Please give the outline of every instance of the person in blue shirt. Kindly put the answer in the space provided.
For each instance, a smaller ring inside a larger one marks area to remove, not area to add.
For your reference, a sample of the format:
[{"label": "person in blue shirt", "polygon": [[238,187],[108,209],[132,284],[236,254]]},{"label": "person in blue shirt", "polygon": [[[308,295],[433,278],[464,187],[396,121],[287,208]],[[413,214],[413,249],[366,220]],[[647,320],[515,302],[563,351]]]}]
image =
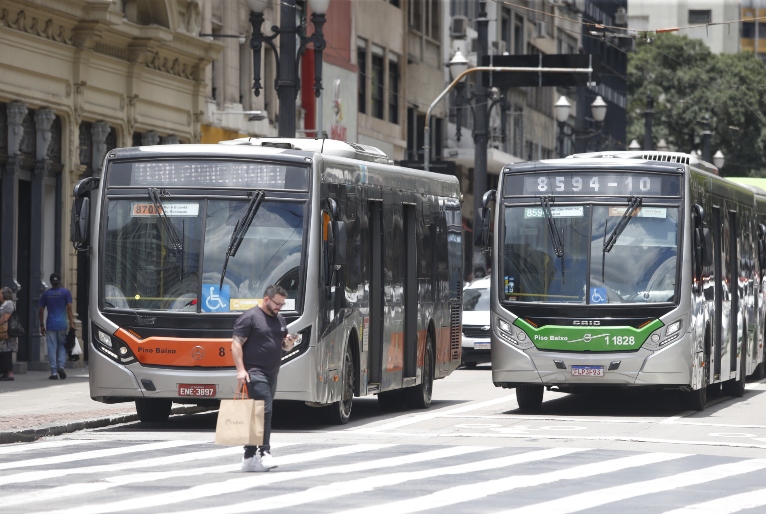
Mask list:
[{"label": "person in blue shirt", "polygon": [[[48,356],[51,372],[49,379],[54,380],[67,378],[64,368],[67,357],[65,343],[68,330],[75,328],[72,306],[72,297],[70,291],[60,285],[61,280],[59,273],[51,273],[50,278],[51,288],[45,291],[41,296],[39,302],[39,310],[40,328],[42,335],[46,337]],[[48,312],[46,324],[44,319],[46,307]],[[69,322],[67,326],[67,317]]]}]

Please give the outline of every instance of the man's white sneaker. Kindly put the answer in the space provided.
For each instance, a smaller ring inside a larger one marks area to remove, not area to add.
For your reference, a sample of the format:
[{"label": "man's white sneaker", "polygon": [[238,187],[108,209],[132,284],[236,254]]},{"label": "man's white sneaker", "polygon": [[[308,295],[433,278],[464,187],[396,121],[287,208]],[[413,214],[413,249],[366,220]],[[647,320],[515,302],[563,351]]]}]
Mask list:
[{"label": "man's white sneaker", "polygon": [[273,458],[270,452],[263,452],[260,456],[260,462],[261,466],[267,470],[278,467]]},{"label": "man's white sneaker", "polygon": [[250,472],[265,472],[269,470],[261,464],[260,456],[256,452],[256,455],[250,458],[242,458],[241,465],[241,471]]}]

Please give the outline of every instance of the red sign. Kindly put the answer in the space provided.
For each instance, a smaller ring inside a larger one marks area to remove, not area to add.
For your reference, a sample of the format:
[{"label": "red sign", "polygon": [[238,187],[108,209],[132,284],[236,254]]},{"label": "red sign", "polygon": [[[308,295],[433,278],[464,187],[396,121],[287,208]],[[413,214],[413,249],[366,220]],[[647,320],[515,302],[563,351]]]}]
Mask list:
[{"label": "red sign", "polygon": [[345,141],[347,140],[347,130],[345,126],[333,124],[331,126],[330,138],[334,140]]}]

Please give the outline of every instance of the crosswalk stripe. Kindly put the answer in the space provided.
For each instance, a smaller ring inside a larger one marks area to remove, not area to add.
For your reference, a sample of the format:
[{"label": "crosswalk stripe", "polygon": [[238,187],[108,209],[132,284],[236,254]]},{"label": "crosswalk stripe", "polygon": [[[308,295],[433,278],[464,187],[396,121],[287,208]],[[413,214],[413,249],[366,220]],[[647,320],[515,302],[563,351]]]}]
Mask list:
[{"label": "crosswalk stripe", "polygon": [[138,452],[150,451],[199,444],[192,441],[164,441],[162,442],[150,443],[132,446],[88,451],[84,452],[59,455],[5,463],[0,463],[0,470],[56,464],[81,460],[91,459]]},{"label": "crosswalk stripe", "polygon": [[[27,483],[70,475],[80,475],[98,473],[105,473],[130,469],[143,468],[158,466],[163,466],[230,455],[243,454],[242,446],[219,449],[189,452],[180,454],[147,459],[92,466],[75,467],[63,469],[29,471],[3,476],[0,480],[1,485],[7,485],[17,483]],[[290,443],[272,443],[272,448],[281,448],[300,444],[296,442]],[[0,497],[0,507],[4,505],[5,499]]]},{"label": "crosswalk stripe", "polygon": [[52,441],[48,441],[32,443],[25,443],[0,446],[0,455],[6,455],[20,453],[27,451],[35,451],[50,448],[57,448],[67,446],[90,443],[93,443],[93,440],[85,439],[79,440],[71,439],[73,440]]},{"label": "crosswalk stripe", "polygon": [[[540,460],[554,458],[578,452],[585,451],[585,449],[573,449],[558,448],[527,452],[517,455],[473,462],[472,463],[412,472],[403,472],[380,475],[344,482],[336,482],[326,485],[311,488],[300,492],[292,493],[235,504],[230,504],[216,508],[209,508],[187,511],[183,514],[222,513],[235,513],[252,512],[292,507],[331,499],[353,494],[368,492],[377,488],[396,485],[412,481],[446,475],[472,473]],[[397,511],[386,510],[390,513]]]},{"label": "crosswalk stripe", "polygon": [[[182,490],[102,504],[78,506],[74,508],[51,512],[47,509],[41,512],[48,514],[94,514],[154,508],[161,506],[191,501],[202,498],[232,493],[276,483],[332,474],[349,473],[403,465],[462,455],[490,449],[482,446],[470,446],[466,447],[451,447],[419,453],[342,465],[331,466],[303,471],[255,474],[215,483],[201,485]],[[300,462],[300,455],[295,455],[293,460],[289,462],[284,458],[277,459],[279,464]],[[310,454],[303,454],[305,458],[311,459]]]},{"label": "crosswalk stripe", "polygon": [[[170,478],[238,471],[239,463],[172,471],[141,473],[106,478],[98,482],[75,483],[49,489],[0,498],[0,507],[10,506],[34,502],[93,493],[133,483],[145,483]],[[243,451],[241,447],[234,447],[221,450],[213,450],[147,460],[130,467],[149,467],[159,465],[167,465],[220,456],[236,454],[241,455]],[[336,448],[314,452],[310,455],[300,454],[299,460],[303,462],[372,450],[391,445],[357,445],[349,447]],[[120,463],[116,465],[96,466],[91,468],[108,468],[99,470],[90,470],[86,468],[78,468],[89,473],[115,471],[113,468],[124,469]],[[300,443],[278,443],[271,446],[282,448]],[[285,464],[298,460],[295,455],[284,457]],[[76,468],[72,474],[81,475]],[[5,485],[7,477],[3,477],[2,481]]]},{"label": "crosswalk stripe", "polygon": [[528,514],[544,512],[548,514],[565,514],[584,510],[619,501],[649,494],[654,494],[688,486],[700,484],[766,468],[766,459],[752,459],[744,461],[724,464],[645,481],[591,491],[515,509],[505,511],[499,514]]},{"label": "crosswalk stripe", "polygon": [[[467,484],[415,498],[388,503],[362,509],[344,511],[343,514],[360,513],[381,513],[388,514],[392,512],[402,514],[444,507],[479,499],[495,494],[521,488],[544,485],[563,480],[570,480],[605,474],[625,469],[643,466],[677,459],[687,456],[683,454],[661,453],[648,453],[571,467],[534,475],[516,475],[493,480],[484,481],[479,484]],[[539,512],[548,512],[542,509]]]},{"label": "crosswalk stripe", "polygon": [[766,489],[762,489],[734,495],[692,505],[666,512],[663,514],[729,514],[766,505]]},{"label": "crosswalk stripe", "polygon": [[393,429],[433,419],[449,414],[457,414],[471,411],[493,406],[511,401],[515,401],[515,396],[507,395],[497,398],[478,403],[470,403],[466,405],[454,408],[443,410],[436,409],[428,413],[414,415],[410,414],[406,414],[386,423],[380,425],[369,427],[365,426],[351,429],[347,432],[354,433],[374,433],[387,432]]}]

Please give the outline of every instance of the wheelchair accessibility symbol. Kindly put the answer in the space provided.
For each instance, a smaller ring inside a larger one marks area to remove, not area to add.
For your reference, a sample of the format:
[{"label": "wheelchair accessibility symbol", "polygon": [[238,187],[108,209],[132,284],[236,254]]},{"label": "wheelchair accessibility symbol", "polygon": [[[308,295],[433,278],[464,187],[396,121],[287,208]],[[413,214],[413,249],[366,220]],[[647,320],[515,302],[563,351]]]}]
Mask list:
[{"label": "wheelchair accessibility symbol", "polygon": [[201,307],[203,312],[229,312],[230,296],[230,285],[224,285],[222,291],[217,284],[203,284],[202,299],[202,303]]},{"label": "wheelchair accessibility symbol", "polygon": [[607,292],[605,287],[590,287],[590,304],[598,304],[607,303]]}]

